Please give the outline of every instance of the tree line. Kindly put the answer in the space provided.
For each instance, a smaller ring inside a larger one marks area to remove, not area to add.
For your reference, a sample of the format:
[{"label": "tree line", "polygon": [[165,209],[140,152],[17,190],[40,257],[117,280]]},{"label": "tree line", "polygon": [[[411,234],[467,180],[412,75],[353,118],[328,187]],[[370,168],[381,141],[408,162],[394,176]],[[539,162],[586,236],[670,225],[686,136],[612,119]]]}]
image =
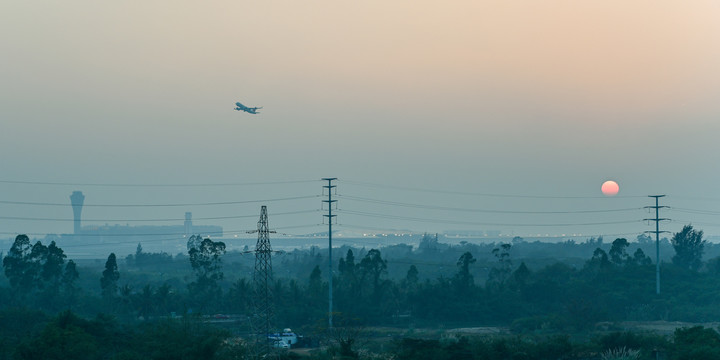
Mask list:
[{"label": "tree line", "polygon": [[[392,252],[393,248],[368,250],[348,248],[338,260],[333,276],[334,308],[337,312],[361,319],[369,324],[416,324],[425,325],[473,323],[513,324],[517,329],[532,330],[537,328],[582,329],[598,321],[639,320],[678,320],[701,321],[720,314],[717,288],[720,263],[715,259],[703,263],[702,258],[706,243],[701,232],[688,225],[669,240],[675,251],[671,264],[663,264],[663,293],[656,297],[653,260],[638,245],[623,238],[615,239],[608,248],[595,239],[596,247],[581,266],[572,266],[559,261],[535,268],[526,264],[531,258],[518,261],[513,257],[514,248],[523,246],[520,242],[496,244],[489,251],[482,265],[486,279],[477,279],[479,263],[473,250],[481,249],[470,244],[446,246],[431,237],[424,239],[419,249],[406,252],[404,262],[392,261],[396,266],[405,264],[405,274],[394,278],[388,276],[389,262],[383,251]],[[39,241],[32,245],[27,235],[19,235],[3,260],[4,273],[11,288],[0,288],[4,306],[29,306],[53,313],[65,309],[77,309],[89,313],[106,312],[130,319],[189,313],[213,314],[218,313],[246,314],[251,310],[254,291],[249,272],[230,281],[226,279],[224,258],[228,256],[224,243],[193,235],[187,242],[187,255],[177,260],[166,254],[143,253],[140,243],[135,254],[126,258],[126,272],[119,271],[117,255],[110,253],[94,290],[78,287],[78,278],[85,276],[54,242],[46,246]],[[277,277],[272,287],[279,321],[288,326],[306,326],[326,317],[328,284],[321,253],[306,252],[284,257],[280,265],[300,269],[296,278]],[[455,271],[432,278],[421,273],[428,268],[421,260],[413,260],[412,256],[425,252],[439,258],[460,254],[450,266]],[[185,263],[182,274],[166,280],[157,279],[158,270],[148,259]],[[134,283],[121,281],[122,276],[134,276]]]}]

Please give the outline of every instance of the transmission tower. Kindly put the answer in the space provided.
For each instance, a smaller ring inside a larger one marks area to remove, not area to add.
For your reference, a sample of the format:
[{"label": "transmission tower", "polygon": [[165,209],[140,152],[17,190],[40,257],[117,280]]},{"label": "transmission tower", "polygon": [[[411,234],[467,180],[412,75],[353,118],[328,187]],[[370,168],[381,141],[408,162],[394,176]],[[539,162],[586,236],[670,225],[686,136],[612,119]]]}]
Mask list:
[{"label": "transmission tower", "polygon": [[260,218],[257,224],[258,238],[255,251],[255,264],[253,276],[254,290],[255,290],[253,302],[254,312],[251,318],[252,331],[254,332],[260,349],[264,349],[265,353],[270,352],[270,344],[268,340],[268,336],[271,330],[274,316],[272,286],[273,282],[272,265],[271,257],[272,253],[269,237],[270,230],[268,224],[267,207],[262,205],[261,210]]},{"label": "transmission tower", "polygon": [[655,231],[645,231],[645,233],[654,233],[656,236],[656,294],[660,295],[660,262],[659,253],[660,255],[659,234],[662,233],[666,233],[669,231],[659,231],[659,225],[660,221],[671,220],[667,218],[659,218],[659,208],[667,208],[667,206],[659,206],[659,198],[666,196],[664,195],[649,195],[648,197],[655,198],[655,206],[646,206],[645,208],[651,209],[655,209],[655,218],[645,219],[643,220],[648,221],[654,221],[656,226]]},{"label": "transmission tower", "polygon": [[328,239],[329,245],[328,250],[329,266],[328,270],[329,286],[328,301],[329,299],[328,322],[329,329],[333,328],[333,272],[332,249],[332,227],[333,219],[336,215],[332,215],[332,209],[333,203],[337,202],[337,200],[332,200],[332,190],[337,187],[332,183],[338,178],[323,178],[322,180],[328,182],[328,185],[323,186],[324,189],[328,189],[328,200],[323,200],[323,202],[328,204],[328,214],[323,216],[328,218]]}]

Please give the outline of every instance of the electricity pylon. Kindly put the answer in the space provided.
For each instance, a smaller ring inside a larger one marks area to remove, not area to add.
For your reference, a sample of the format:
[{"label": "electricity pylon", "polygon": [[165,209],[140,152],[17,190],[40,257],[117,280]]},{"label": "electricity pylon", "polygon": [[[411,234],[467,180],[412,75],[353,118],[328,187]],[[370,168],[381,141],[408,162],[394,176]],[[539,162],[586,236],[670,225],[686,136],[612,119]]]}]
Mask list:
[{"label": "electricity pylon", "polygon": [[258,238],[255,250],[255,264],[253,276],[254,291],[253,304],[254,311],[251,317],[251,325],[260,349],[266,353],[270,353],[270,344],[268,337],[272,328],[274,316],[274,312],[272,288],[273,280],[271,255],[273,251],[270,244],[269,233],[276,233],[269,230],[267,211],[267,206],[262,206],[257,231],[252,231],[248,233],[258,232]]}]

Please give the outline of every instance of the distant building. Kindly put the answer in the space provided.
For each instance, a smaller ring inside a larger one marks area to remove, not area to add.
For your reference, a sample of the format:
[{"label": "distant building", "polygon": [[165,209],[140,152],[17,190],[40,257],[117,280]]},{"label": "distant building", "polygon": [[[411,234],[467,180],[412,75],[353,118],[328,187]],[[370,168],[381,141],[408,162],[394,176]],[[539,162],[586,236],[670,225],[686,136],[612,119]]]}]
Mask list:
[{"label": "distant building", "polygon": [[82,209],[84,202],[84,196],[81,191],[75,191],[71,194],[70,198],[73,211],[74,219],[74,233],[76,234],[80,233],[81,229],[81,217]]},{"label": "distant building", "polygon": [[149,241],[176,240],[183,237],[187,238],[192,235],[197,235],[217,237],[223,237],[223,229],[221,226],[209,225],[194,225],[192,222],[192,212],[186,212],[184,224],[180,225],[166,225],[162,226],[152,225],[134,226],[113,224],[82,226],[81,221],[82,208],[85,196],[79,191],[74,191],[70,197],[74,216],[74,237],[81,238],[87,240],[102,242],[109,242],[123,238],[127,238],[131,237],[138,242]]}]

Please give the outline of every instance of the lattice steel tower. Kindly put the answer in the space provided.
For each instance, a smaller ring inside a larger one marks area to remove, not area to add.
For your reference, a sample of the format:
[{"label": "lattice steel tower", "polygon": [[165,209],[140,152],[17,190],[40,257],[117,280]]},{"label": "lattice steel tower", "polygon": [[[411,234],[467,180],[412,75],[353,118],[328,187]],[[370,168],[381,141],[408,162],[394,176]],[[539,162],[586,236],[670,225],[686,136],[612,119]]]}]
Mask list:
[{"label": "lattice steel tower", "polygon": [[255,310],[252,319],[252,326],[260,346],[268,352],[270,344],[268,340],[268,336],[271,332],[274,314],[272,289],[273,281],[271,256],[272,252],[269,237],[269,231],[267,211],[267,207],[262,205],[260,219],[257,224],[258,238],[255,251],[255,265],[253,279],[255,293],[253,305]]}]

